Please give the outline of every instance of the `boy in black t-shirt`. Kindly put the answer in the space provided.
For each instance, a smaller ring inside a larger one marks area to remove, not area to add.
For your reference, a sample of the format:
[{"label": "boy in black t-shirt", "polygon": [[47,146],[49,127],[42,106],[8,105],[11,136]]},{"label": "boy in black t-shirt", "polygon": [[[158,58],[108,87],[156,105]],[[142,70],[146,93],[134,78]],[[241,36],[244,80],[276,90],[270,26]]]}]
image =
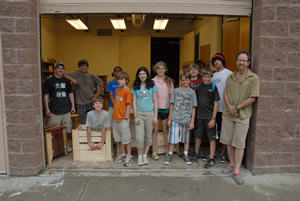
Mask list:
[{"label": "boy in black t-shirt", "polygon": [[197,116],[196,125],[197,123],[196,129],[197,127],[195,138],[195,156],[197,156],[201,145],[202,138],[206,135],[210,143],[210,156],[207,162],[204,166],[206,168],[212,167],[215,163],[214,157],[216,149],[216,140],[218,137],[216,130],[216,119],[218,104],[218,100],[220,99],[217,87],[210,81],[213,75],[210,67],[204,67],[201,72],[202,79],[203,83],[200,83],[197,87],[196,91],[197,99]]},{"label": "boy in black t-shirt", "polygon": [[[72,87],[69,80],[63,77],[65,70],[64,64],[62,62],[58,62],[55,67],[55,75],[48,79],[45,83],[44,92],[45,114],[50,117],[47,125],[61,125],[66,126],[66,133],[71,133],[72,128],[71,113],[75,113],[74,96],[72,91]],[[49,97],[51,101],[50,109],[49,106]]]}]

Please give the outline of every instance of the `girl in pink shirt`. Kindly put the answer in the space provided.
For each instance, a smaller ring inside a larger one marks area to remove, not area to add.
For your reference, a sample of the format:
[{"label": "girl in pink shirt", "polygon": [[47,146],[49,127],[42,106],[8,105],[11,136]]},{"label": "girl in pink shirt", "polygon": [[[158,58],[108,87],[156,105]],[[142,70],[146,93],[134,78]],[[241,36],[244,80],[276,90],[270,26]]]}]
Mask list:
[{"label": "girl in pink shirt", "polygon": [[[169,102],[172,94],[174,90],[173,79],[166,75],[168,71],[167,67],[165,62],[161,61],[160,61],[155,64],[153,68],[157,75],[153,78],[153,80],[155,84],[158,89],[158,119],[161,119],[161,123],[163,131],[165,144],[166,148],[166,153],[168,149],[169,151],[168,136],[168,128],[167,124],[169,113],[169,109],[170,105]],[[152,139],[152,157],[154,160],[158,160],[159,158],[157,154],[156,147],[157,149],[157,136],[159,128],[159,125],[158,120],[154,127]]]}]

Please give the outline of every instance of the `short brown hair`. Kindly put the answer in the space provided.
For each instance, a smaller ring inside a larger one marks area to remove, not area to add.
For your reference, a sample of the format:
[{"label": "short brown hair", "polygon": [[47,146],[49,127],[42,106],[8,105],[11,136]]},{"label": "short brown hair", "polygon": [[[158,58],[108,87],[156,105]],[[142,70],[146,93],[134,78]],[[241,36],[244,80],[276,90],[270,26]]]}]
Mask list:
[{"label": "short brown hair", "polygon": [[104,99],[100,96],[95,97],[93,99],[93,103],[97,102],[101,102],[104,106]]},{"label": "short brown hair", "polygon": [[188,70],[191,71],[189,70],[194,69],[200,71],[199,65],[197,64],[190,64]]},{"label": "short brown hair", "polygon": [[181,81],[183,77],[186,78],[191,79],[191,74],[187,71],[185,70],[184,69],[180,75],[180,79]]},{"label": "short brown hair", "polygon": [[212,77],[213,77],[213,73],[210,67],[204,67],[203,69],[202,67],[201,74],[200,72],[201,76],[208,75]]},{"label": "short brown hair", "polygon": [[128,73],[124,72],[126,71],[123,71],[119,72],[116,76],[117,80],[122,79],[123,79],[127,80],[127,84],[129,81],[129,77]]}]

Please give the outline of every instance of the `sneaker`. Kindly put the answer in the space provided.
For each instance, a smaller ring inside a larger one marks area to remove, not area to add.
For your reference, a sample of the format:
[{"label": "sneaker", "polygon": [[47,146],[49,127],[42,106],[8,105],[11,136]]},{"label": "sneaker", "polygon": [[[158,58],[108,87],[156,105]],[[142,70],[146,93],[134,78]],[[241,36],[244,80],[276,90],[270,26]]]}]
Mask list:
[{"label": "sneaker", "polygon": [[183,154],[183,158],[185,162],[185,164],[189,165],[193,164],[192,163],[188,155]]},{"label": "sneaker", "polygon": [[203,159],[205,157],[203,153],[199,152],[197,158],[199,159]]},{"label": "sneaker", "polygon": [[232,167],[229,163],[223,170],[222,172],[226,174],[232,173],[234,171],[234,167]]},{"label": "sneaker", "polygon": [[143,158],[142,157],[138,157],[137,164],[138,166],[142,166],[144,163],[143,162]]},{"label": "sneaker", "polygon": [[172,155],[169,154],[166,158],[164,163],[165,165],[169,165],[172,159]]},{"label": "sneaker", "polygon": [[198,157],[198,155],[199,154],[195,153],[190,157],[190,159],[192,162],[196,162]]},{"label": "sneaker", "polygon": [[226,156],[223,154],[221,154],[220,157],[220,162],[222,163],[226,163],[227,161]]},{"label": "sneaker", "polygon": [[159,157],[155,151],[153,154],[152,152],[152,159],[154,160],[158,160],[159,158]]},{"label": "sneaker", "polygon": [[[203,159],[202,157],[203,161],[208,161],[210,158],[210,154],[208,154],[208,155],[203,157]],[[217,156],[217,155],[215,152],[214,156],[214,160]]]},{"label": "sneaker", "polygon": [[206,164],[204,164],[204,168],[208,168],[206,169],[210,168],[215,165],[215,159],[213,159],[209,158]]},{"label": "sneaker", "polygon": [[243,185],[245,182],[241,175],[241,173],[234,173],[236,174],[232,174],[234,175],[232,176],[235,182],[239,185]]},{"label": "sneaker", "polygon": [[147,156],[143,156],[143,165],[148,165],[149,163],[148,158],[148,154]]},{"label": "sneaker", "polygon": [[133,156],[131,155],[130,157],[128,154],[125,160],[124,166],[128,167],[129,166],[130,166],[133,161]]},{"label": "sneaker", "polygon": [[123,161],[125,161],[126,157],[126,154],[122,155],[124,154],[120,154],[115,160],[114,162],[119,163]]}]

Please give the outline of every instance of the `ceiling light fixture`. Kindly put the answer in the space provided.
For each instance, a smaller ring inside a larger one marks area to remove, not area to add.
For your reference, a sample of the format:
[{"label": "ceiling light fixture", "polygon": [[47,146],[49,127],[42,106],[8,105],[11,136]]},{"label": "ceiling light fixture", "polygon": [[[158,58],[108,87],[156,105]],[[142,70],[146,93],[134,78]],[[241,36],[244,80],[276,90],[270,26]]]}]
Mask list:
[{"label": "ceiling light fixture", "polygon": [[169,19],[165,18],[156,18],[154,22],[153,29],[156,30],[165,30],[166,27]]},{"label": "ceiling light fixture", "polygon": [[115,29],[119,29],[123,30],[126,29],[126,25],[124,19],[125,18],[112,18],[110,19],[112,24],[114,28]]},{"label": "ceiling light fixture", "polygon": [[74,18],[76,19],[66,19],[67,22],[72,25],[75,29],[80,30],[88,30],[88,27],[78,18]]}]

